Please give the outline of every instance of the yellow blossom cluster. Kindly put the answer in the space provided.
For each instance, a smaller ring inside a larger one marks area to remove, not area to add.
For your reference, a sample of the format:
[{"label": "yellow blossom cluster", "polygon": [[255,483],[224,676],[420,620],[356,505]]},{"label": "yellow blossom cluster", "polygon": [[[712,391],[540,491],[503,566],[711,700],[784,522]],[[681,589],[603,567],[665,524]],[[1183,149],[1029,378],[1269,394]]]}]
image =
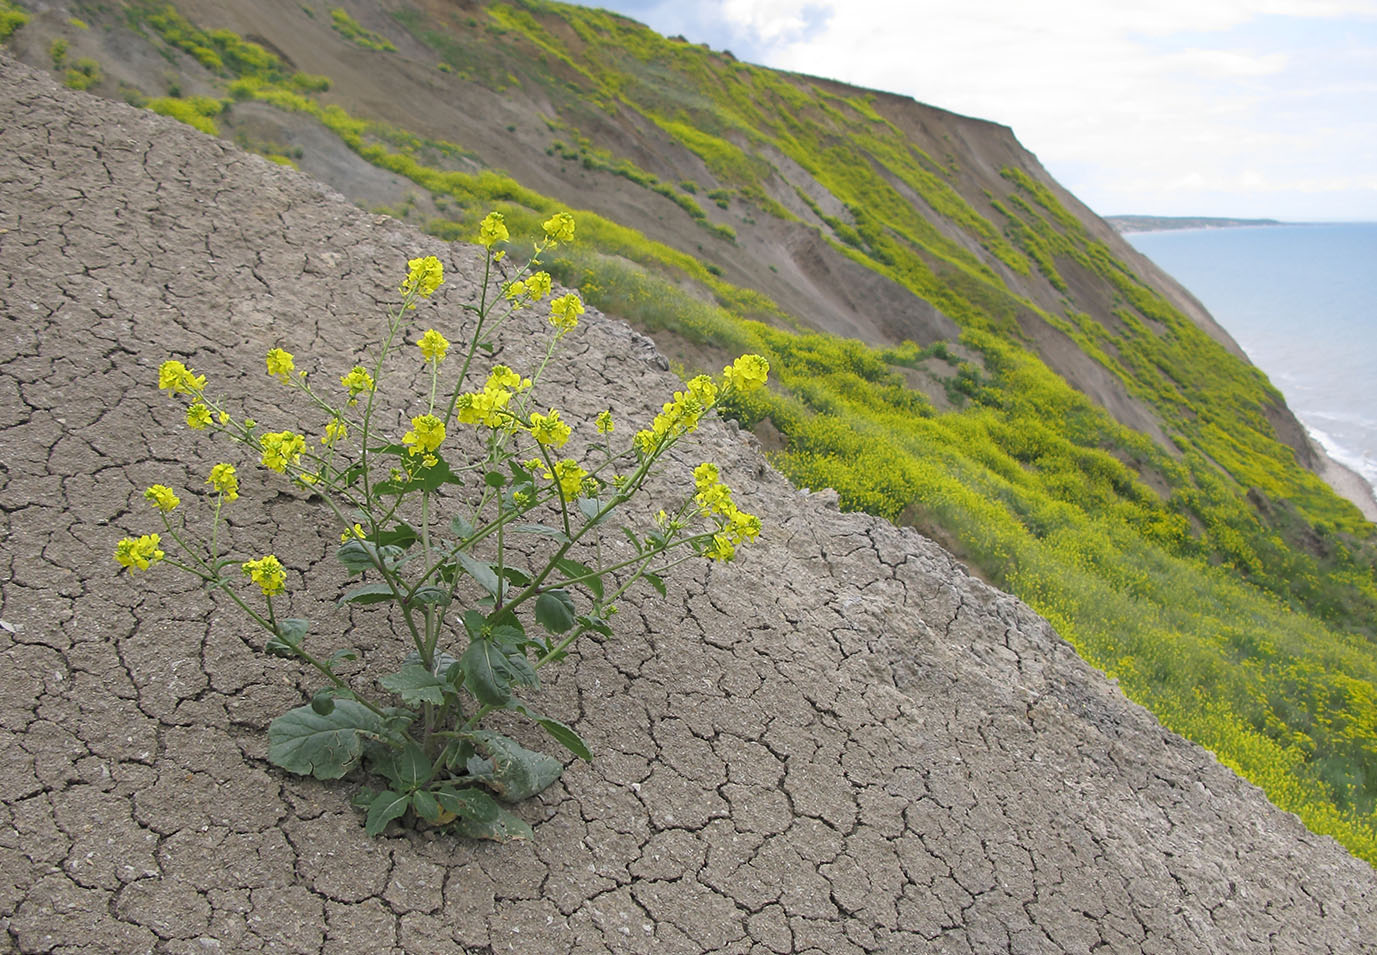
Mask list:
[{"label": "yellow blossom cluster", "polygon": [[159,390],[167,390],[171,394],[185,394],[198,395],[203,392],[206,381],[205,375],[196,375],[181,362],[176,360],[167,360],[159,366]]},{"label": "yellow blossom cluster", "polygon": [[160,537],[157,533],[133,538],[124,538],[117,543],[115,558],[120,565],[131,569],[146,570],[153,564],[163,559],[165,555],[164,551],[159,549]]},{"label": "yellow blossom cluster", "polygon": [[259,586],[265,596],[269,596],[282,593],[285,589],[285,569],[276,556],[270,554],[261,558],[247,561],[241,565],[244,573],[251,581]]},{"label": "yellow blossom cluster", "polygon": [[665,441],[695,431],[702,416],[716,404],[718,388],[709,376],[699,375],[687,382],[685,391],[675,393],[673,400],[664,404],[661,411],[654,419],[650,428],[641,430],[634,438],[634,444],[643,454],[650,454],[663,445]]},{"label": "yellow blossom cluster", "polygon": [[545,479],[555,482],[566,500],[574,498],[580,494],[584,487],[588,474],[574,459],[563,459],[555,463],[552,470],[546,470],[542,473]]},{"label": "yellow blossom cluster", "polygon": [[273,348],[267,352],[266,363],[269,374],[274,376],[284,383],[288,383],[291,374],[294,370],[294,355],[280,348]]},{"label": "yellow blossom cluster", "polygon": [[360,394],[372,390],[374,386],[374,380],[371,374],[361,365],[357,365],[341,378],[341,384],[349,391],[349,405],[356,405]]},{"label": "yellow blossom cluster", "polygon": [[559,212],[543,223],[543,228],[547,241],[547,248],[552,248],[559,243],[567,243],[573,240],[575,228],[575,221],[572,215],[566,212]]},{"label": "yellow blossom cluster", "polygon": [[238,483],[236,471],[233,465],[226,463],[220,463],[212,467],[207,482],[228,501],[235,501],[238,497]]},{"label": "yellow blossom cluster", "polygon": [[585,312],[585,308],[577,293],[570,292],[551,300],[551,313],[549,317],[550,324],[556,328],[560,335],[566,334],[577,326],[579,316]]},{"label": "yellow blossom cluster", "polygon": [[432,328],[427,330],[416,343],[420,349],[425,361],[438,364],[445,359],[450,343],[443,335]]},{"label": "yellow blossom cluster", "polygon": [[285,473],[287,467],[297,464],[306,449],[305,436],[289,431],[274,432],[260,435],[259,442],[262,453],[261,463],[266,467],[280,473]]},{"label": "yellow blossom cluster", "polygon": [[[443,282],[443,264],[434,255],[408,260],[409,273],[399,289],[405,296],[414,293],[421,297],[429,297]],[[415,307],[414,302],[411,307]]]},{"label": "yellow blossom cluster", "polygon": [[492,428],[498,428],[514,419],[506,409],[513,395],[527,390],[533,386],[530,378],[524,378],[507,366],[495,365],[482,391],[461,394],[456,398],[455,409],[457,420],[466,424],[479,424]]},{"label": "yellow blossom cluster", "polygon": [[551,292],[552,280],[548,272],[538,271],[524,278],[512,281],[503,286],[503,294],[511,302],[523,297],[529,301],[540,301]]},{"label": "yellow blossom cluster", "polygon": [[504,222],[504,217],[501,213],[491,212],[480,222],[479,243],[490,250],[497,242],[506,242],[509,238],[509,232]]},{"label": "yellow blossom cluster", "polygon": [[432,413],[411,418],[412,429],[403,436],[403,443],[409,446],[409,454],[414,455],[423,454],[428,456],[438,449],[446,437],[446,429],[444,423]]},{"label": "yellow blossom cluster", "polygon": [[170,512],[180,504],[180,500],[170,487],[160,484],[153,484],[145,492],[143,497],[164,513]]},{"label": "yellow blossom cluster", "polygon": [[334,447],[337,442],[344,440],[347,436],[348,430],[344,422],[338,419],[326,423],[324,430],[324,434],[320,439],[320,443],[328,447]]},{"label": "yellow blossom cluster", "polygon": [[540,444],[557,448],[563,447],[571,433],[571,427],[560,419],[559,411],[552,408],[548,415],[537,412],[532,414],[530,430],[533,437]]},{"label": "yellow blossom cluster", "polygon": [[694,469],[696,493],[695,498],[703,515],[714,517],[720,528],[704,551],[704,556],[714,560],[728,561],[732,559],[739,544],[757,539],[762,524],[758,517],[739,510],[732,499],[730,490],[720,479],[717,465],[706,462]]}]

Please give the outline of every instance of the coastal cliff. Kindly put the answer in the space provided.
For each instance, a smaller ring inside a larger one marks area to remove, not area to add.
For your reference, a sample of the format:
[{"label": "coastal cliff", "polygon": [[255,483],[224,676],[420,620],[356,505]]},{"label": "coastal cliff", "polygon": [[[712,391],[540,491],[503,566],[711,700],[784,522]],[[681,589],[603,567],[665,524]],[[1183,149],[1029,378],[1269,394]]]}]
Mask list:
[{"label": "coastal cliff", "polygon": [[[226,602],[165,575],[127,582],[107,556],[142,511],[141,490],[154,480],[193,483],[222,452],[186,428],[157,387],[157,365],[171,353],[232,392],[257,393],[267,421],[282,400],[261,388],[264,350],[288,342],[322,369],[349,366],[370,340],[369,324],[413,255],[441,254],[450,279],[431,307],[447,317],[482,276],[474,247],[443,243],[391,218],[364,213],[324,186],[151,113],[72,92],[0,55],[0,264],[5,335],[0,350],[0,512],[6,544],[0,576],[0,700],[3,746],[0,916],[14,951],[395,953],[470,952],[1360,952],[1377,933],[1377,874],[1329,838],[1314,835],[1201,748],[1163,729],[1019,601],[972,578],[957,560],[911,529],[837,509],[836,494],[798,492],[765,461],[754,438],[729,424],[706,423],[662,478],[683,485],[695,460],[713,459],[766,530],[735,565],[683,567],[666,596],[627,599],[613,639],[584,642],[542,689],[541,707],[576,725],[597,753],[523,810],[536,830],[533,842],[485,846],[396,831],[368,840],[340,788],[282,776],[264,761],[266,720],[303,693],[296,665],[266,657]],[[575,411],[613,406],[626,421],[646,420],[678,383],[650,340],[591,309],[549,390]],[[274,547],[298,573],[328,558],[338,539],[315,502],[247,466],[232,530],[239,548]],[[293,593],[293,610],[345,624],[370,660],[402,653],[376,620],[336,610],[334,593]],[[515,364],[534,349],[520,320],[500,345]]]}]

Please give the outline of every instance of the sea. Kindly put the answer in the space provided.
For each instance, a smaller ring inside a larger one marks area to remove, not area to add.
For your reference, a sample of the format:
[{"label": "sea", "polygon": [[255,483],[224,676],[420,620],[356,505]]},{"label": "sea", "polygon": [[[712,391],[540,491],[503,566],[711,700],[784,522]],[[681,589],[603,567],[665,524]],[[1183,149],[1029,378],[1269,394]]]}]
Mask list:
[{"label": "sea", "polygon": [[1288,405],[1327,453],[1377,486],[1377,223],[1318,223],[1174,230],[1125,234],[1124,238],[1189,289],[1284,395]]}]

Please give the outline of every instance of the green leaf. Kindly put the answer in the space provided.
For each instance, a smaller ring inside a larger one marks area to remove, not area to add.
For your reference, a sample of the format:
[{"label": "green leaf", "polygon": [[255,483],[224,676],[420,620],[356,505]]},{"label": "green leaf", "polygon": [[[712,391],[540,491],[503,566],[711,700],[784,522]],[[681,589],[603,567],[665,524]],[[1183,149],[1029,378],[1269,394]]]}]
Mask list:
[{"label": "green leaf", "polygon": [[535,614],[537,621],[551,633],[560,634],[567,632],[574,624],[576,617],[575,607],[571,596],[563,589],[556,589],[541,594],[536,601]]},{"label": "green leaf", "polygon": [[386,827],[389,822],[403,815],[410,804],[410,796],[385,789],[375,797],[369,805],[366,822],[366,832],[370,837],[379,835]]},{"label": "green leaf", "polygon": [[398,695],[407,706],[418,706],[425,703],[443,704],[446,684],[422,666],[415,664],[406,664],[396,673],[382,677],[379,682],[384,688]]},{"label": "green leaf", "polygon": [[442,809],[435,796],[427,790],[418,790],[411,795],[411,806],[421,818],[432,825],[439,824],[442,818]]},{"label": "green leaf", "polygon": [[377,545],[370,541],[356,539],[352,539],[342,544],[337,550],[336,554],[341,563],[353,574],[382,567],[390,568],[405,556],[405,550],[394,544]]},{"label": "green leaf", "polygon": [[505,842],[515,839],[530,839],[534,836],[530,826],[496,802],[491,795],[481,790],[470,788],[451,793],[442,791],[436,794],[437,800],[445,810],[457,816],[451,827],[458,833],[474,838]]},{"label": "green leaf", "polygon": [[578,561],[565,557],[556,561],[556,565],[568,578],[584,578],[578,582],[588,588],[594,595],[596,599],[601,600],[603,596],[603,587],[600,575],[596,574],[592,568]]},{"label": "green leaf", "polygon": [[576,621],[586,629],[593,631],[608,637],[612,636],[612,630],[609,624],[602,618],[584,615],[580,615]]},{"label": "green leaf", "polygon": [[502,567],[502,576],[517,587],[522,588],[527,586],[532,582],[532,578],[524,572],[514,567]]},{"label": "green leaf", "polygon": [[276,621],[276,632],[265,644],[265,652],[273,657],[294,658],[309,629],[309,621],[301,618],[284,618]]},{"label": "green leaf", "polygon": [[493,766],[491,778],[485,781],[504,802],[514,803],[538,794],[559,778],[563,771],[563,764],[552,756],[527,749],[508,737],[491,731],[475,731],[469,735],[479,749],[487,754]]},{"label": "green leaf", "polygon": [[393,545],[405,548],[409,547],[419,540],[419,533],[410,525],[402,521],[393,530],[380,532],[375,539],[375,543],[380,546],[386,546]]},{"label": "green leaf", "polygon": [[504,706],[511,700],[511,688],[513,684],[533,686],[538,685],[538,677],[524,654],[507,654],[499,644],[487,639],[472,641],[460,660],[469,692],[484,705]]},{"label": "green leaf", "polygon": [[441,587],[433,584],[418,587],[411,595],[411,602],[424,605],[437,605],[448,603],[451,599],[449,587]]},{"label": "green leaf", "polygon": [[328,716],[333,712],[335,705],[333,688],[325,688],[316,692],[312,697],[310,705],[315,713],[322,716]]},{"label": "green leaf", "polygon": [[667,596],[667,591],[663,579],[658,575],[647,571],[642,573],[643,579],[647,580],[658,593],[663,597]]},{"label": "green leaf", "polygon": [[499,471],[489,471],[484,476],[484,483],[489,487],[496,489],[503,487],[506,483],[508,478]]},{"label": "green leaf", "polygon": [[475,528],[462,515],[456,514],[450,519],[450,529],[461,539],[466,540],[473,536]]},{"label": "green leaf", "polygon": [[586,744],[572,728],[558,720],[544,716],[532,710],[523,703],[517,702],[511,707],[543,727],[554,739],[576,756],[586,762],[591,762],[592,754]]},{"label": "green leaf", "polygon": [[341,597],[340,603],[350,603],[364,605],[384,602],[396,599],[393,590],[389,584],[381,582],[358,586]]},{"label": "green leaf", "polygon": [[623,525],[622,531],[639,554],[643,552],[643,547],[641,541],[634,532]]},{"label": "green leaf", "polygon": [[556,528],[534,523],[511,524],[509,529],[515,532],[535,534],[549,537],[561,543],[567,543],[570,539],[564,532]]},{"label": "green leaf", "polygon": [[455,555],[463,568],[468,573],[487,591],[494,596],[499,596],[500,580],[490,564],[478,560],[459,550]]},{"label": "green leaf", "polygon": [[[590,522],[595,522],[602,510],[602,505],[600,501],[595,498],[582,497],[578,499],[578,506],[585,518]],[[602,519],[610,515],[610,510],[607,514],[603,514]]]},{"label": "green leaf", "polygon": [[379,717],[356,700],[338,699],[332,712],[327,715],[316,713],[310,705],[298,707],[274,719],[270,724],[268,758],[275,765],[300,775],[312,775],[319,779],[338,779],[357,764],[362,755],[365,741],[378,737],[383,728]]},{"label": "green leaf", "polygon": [[432,764],[420,746],[409,738],[404,746],[392,759],[395,772],[394,779],[404,788],[409,791],[414,790],[428,782],[432,777],[434,772]]}]

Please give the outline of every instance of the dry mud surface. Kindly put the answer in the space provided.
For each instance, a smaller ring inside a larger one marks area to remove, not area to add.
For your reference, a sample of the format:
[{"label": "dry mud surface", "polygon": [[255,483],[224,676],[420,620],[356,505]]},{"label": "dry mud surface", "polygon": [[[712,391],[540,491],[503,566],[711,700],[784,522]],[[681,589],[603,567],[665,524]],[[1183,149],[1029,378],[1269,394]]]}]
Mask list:
[{"label": "dry mud surface", "polygon": [[[264,375],[263,352],[281,343],[328,382],[371,342],[409,256],[439,251],[450,279],[417,322],[455,322],[481,259],[351,206],[317,184],[163,118],[60,89],[28,69],[0,59],[0,595],[0,944],[20,953],[269,953],[866,952],[1360,952],[1377,936],[1377,880],[1372,869],[1270,805],[1261,793],[1128,702],[1018,600],[987,588],[928,540],[797,492],[765,465],[752,439],[714,421],[664,473],[664,486],[683,489],[696,460],[718,460],[742,507],[763,516],[765,535],[732,566],[686,565],[672,578],[669,599],[626,600],[613,639],[583,644],[540,693],[541,709],[576,725],[599,755],[520,810],[536,829],[534,842],[497,846],[397,831],[369,840],[342,787],[288,777],[265,762],[267,722],[311,687],[294,664],[268,658],[242,616],[165,566],[135,580],[114,573],[115,540],[158,526],[140,492],[154,481],[179,487],[189,504],[214,461],[236,460],[246,483],[230,513],[232,540],[246,554],[275,550],[292,569],[293,612],[339,628],[374,661],[394,660],[403,650],[363,611],[340,615],[329,568],[338,538],[318,503],[181,422],[180,406],[157,393],[156,366],[171,354],[206,374],[223,394],[249,394],[260,421],[285,428],[293,398]],[[646,421],[676,383],[649,341],[589,311],[546,395],[576,416],[610,404],[621,422]],[[542,344],[538,323],[512,326],[502,357],[520,363]],[[298,571],[319,563],[328,585],[304,593]]]}]

